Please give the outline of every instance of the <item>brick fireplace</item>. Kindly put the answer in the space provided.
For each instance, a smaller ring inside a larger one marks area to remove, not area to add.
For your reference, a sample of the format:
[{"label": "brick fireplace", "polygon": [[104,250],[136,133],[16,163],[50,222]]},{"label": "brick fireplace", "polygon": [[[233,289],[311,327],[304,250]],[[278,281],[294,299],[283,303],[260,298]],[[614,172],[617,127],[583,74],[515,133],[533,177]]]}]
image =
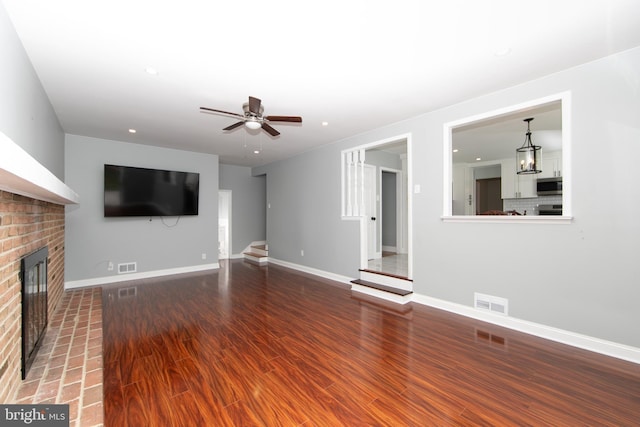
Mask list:
[{"label": "brick fireplace", "polygon": [[60,301],[64,290],[64,244],[65,210],[64,205],[34,199],[9,192],[0,190],[0,402],[9,401],[21,383],[22,330],[21,321],[22,317],[21,288],[20,272],[22,258],[44,247],[48,247],[48,263],[47,267],[48,299],[46,306],[47,313],[50,317]]}]

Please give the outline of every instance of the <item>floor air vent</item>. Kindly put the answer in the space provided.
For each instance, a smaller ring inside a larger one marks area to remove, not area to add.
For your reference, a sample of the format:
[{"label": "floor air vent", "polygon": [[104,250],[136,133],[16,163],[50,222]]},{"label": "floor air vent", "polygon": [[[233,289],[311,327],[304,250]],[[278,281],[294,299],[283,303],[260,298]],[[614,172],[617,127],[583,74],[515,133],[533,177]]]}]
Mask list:
[{"label": "floor air vent", "polygon": [[474,307],[478,309],[489,311],[499,314],[508,315],[508,300],[504,298],[497,297],[478,293],[474,293]]},{"label": "floor air vent", "polygon": [[118,264],[118,274],[132,273],[137,271],[137,263],[135,262],[130,262],[132,263],[128,263]]}]

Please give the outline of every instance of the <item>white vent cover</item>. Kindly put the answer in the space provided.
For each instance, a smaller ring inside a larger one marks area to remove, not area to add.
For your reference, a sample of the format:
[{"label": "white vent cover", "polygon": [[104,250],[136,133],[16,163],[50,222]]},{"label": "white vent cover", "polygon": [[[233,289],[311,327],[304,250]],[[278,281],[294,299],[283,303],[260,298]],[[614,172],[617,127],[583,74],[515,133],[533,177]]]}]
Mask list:
[{"label": "white vent cover", "polygon": [[131,263],[126,263],[118,264],[118,274],[132,273],[137,271],[137,263],[135,262],[129,262]]},{"label": "white vent cover", "polygon": [[508,300],[504,298],[482,294],[476,292],[474,295],[474,307],[478,309],[490,311],[497,314],[508,315]]}]

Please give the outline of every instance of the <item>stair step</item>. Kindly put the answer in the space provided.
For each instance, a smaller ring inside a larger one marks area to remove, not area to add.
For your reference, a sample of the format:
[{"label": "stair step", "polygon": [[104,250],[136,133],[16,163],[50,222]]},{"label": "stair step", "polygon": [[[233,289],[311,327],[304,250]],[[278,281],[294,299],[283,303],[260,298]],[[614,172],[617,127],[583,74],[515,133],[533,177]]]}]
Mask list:
[{"label": "stair step", "polygon": [[267,249],[267,245],[265,244],[261,244],[263,245],[259,245],[251,246],[251,248],[253,248],[266,251]]},{"label": "stair step", "polygon": [[359,285],[364,286],[378,290],[391,293],[397,295],[404,297],[414,292],[402,289],[395,288],[390,286],[383,285],[376,283],[367,281],[360,279],[355,279],[350,282]]},{"label": "stair step", "polygon": [[[413,306],[410,304],[406,304],[405,301],[393,301],[382,299],[373,295],[356,292],[351,295],[355,300],[359,301],[361,305],[373,307],[386,313],[407,319],[413,318]],[[406,296],[401,298],[407,298]]]},{"label": "stair step", "polygon": [[256,258],[267,258],[267,255],[263,254],[264,253],[250,252],[244,252],[243,255],[244,255]]},{"label": "stair step", "polygon": [[372,270],[362,269],[359,273],[359,279],[368,282],[370,282],[381,285],[410,292],[413,291],[413,281],[406,277]]},{"label": "stair step", "polygon": [[369,269],[360,269],[359,271],[367,273],[375,274],[403,280],[411,282],[414,280],[407,278],[409,277],[394,274],[377,270]]}]

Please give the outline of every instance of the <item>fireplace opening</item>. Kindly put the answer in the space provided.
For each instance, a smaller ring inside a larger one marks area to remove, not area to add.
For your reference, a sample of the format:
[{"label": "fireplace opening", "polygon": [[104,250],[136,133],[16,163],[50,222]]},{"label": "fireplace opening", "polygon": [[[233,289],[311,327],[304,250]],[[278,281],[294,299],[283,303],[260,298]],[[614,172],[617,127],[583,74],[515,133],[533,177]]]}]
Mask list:
[{"label": "fireplace opening", "polygon": [[44,247],[24,257],[21,262],[22,303],[22,379],[24,380],[42,342],[46,331],[48,320],[48,300],[47,277],[48,248]]}]

